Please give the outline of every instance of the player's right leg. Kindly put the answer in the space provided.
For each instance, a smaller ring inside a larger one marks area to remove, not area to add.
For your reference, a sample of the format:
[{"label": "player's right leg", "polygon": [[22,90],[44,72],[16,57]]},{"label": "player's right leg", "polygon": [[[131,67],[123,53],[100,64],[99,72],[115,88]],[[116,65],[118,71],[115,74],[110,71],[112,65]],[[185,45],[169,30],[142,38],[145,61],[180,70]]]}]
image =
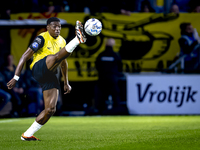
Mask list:
[{"label": "player's right leg", "polygon": [[46,63],[47,67],[50,71],[54,71],[60,63],[63,60],[67,58],[80,43],[84,43],[86,42],[86,38],[83,32],[83,26],[80,21],[77,21],[76,24],[76,28],[75,26],[76,31],[76,35],[74,39],[73,39],[63,48],[57,53],[55,55],[51,55],[47,56]]}]

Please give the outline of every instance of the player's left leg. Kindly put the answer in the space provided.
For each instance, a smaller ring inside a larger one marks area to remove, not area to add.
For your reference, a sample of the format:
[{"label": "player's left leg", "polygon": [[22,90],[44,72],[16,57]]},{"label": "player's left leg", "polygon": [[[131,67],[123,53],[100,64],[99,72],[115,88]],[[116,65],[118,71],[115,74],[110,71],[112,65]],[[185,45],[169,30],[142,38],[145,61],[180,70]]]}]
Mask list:
[{"label": "player's left leg", "polygon": [[51,89],[43,91],[44,102],[45,108],[38,116],[36,119],[36,123],[37,122],[42,125],[44,125],[50,118],[55,112],[56,110],[56,106],[58,98],[58,95],[59,93],[58,89],[54,88],[52,89]]},{"label": "player's left leg", "polygon": [[26,132],[22,134],[21,139],[24,140],[30,141],[31,140],[40,140],[35,137],[32,135],[36,132],[46,123],[55,112],[56,110],[56,106],[58,98],[58,89],[54,88],[52,89],[51,89],[43,91],[44,100],[45,108],[38,116],[35,121]]}]

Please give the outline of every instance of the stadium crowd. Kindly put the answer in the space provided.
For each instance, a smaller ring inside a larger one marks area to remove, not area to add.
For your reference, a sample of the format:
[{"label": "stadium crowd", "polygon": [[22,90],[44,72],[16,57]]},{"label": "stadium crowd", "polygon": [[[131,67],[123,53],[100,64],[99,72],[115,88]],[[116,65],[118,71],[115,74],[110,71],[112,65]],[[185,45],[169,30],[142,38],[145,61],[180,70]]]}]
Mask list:
[{"label": "stadium crowd", "polygon": [[[172,12],[177,13],[195,12],[200,13],[200,2],[195,0],[172,0],[168,2],[169,6],[167,11],[164,5],[164,0],[137,0],[132,1],[128,0],[120,0],[116,1],[112,0],[108,2],[104,0],[98,2],[98,6],[96,0],[84,0],[86,1],[78,0],[75,1],[71,0],[45,0],[41,1],[37,0],[9,0],[0,5],[0,19],[10,19],[10,13],[35,12],[47,12],[50,14],[54,12],[83,12],[89,14],[99,13],[104,12],[108,12],[118,14],[129,15],[135,12],[150,12],[161,13]],[[31,76],[31,71],[27,69],[27,70],[23,72],[19,81],[16,86],[13,90],[8,90],[6,84],[14,75],[15,67],[13,63],[13,57],[10,53],[10,43],[9,30],[0,30],[0,53],[1,57],[0,62],[0,95],[1,99],[0,104],[0,116],[6,114],[4,110],[11,110],[9,117],[14,117],[25,116],[39,113],[42,109],[43,105],[42,91],[38,84]],[[193,37],[193,27],[189,24],[183,24],[180,26],[181,30],[181,37],[179,41],[180,46],[182,50],[180,55],[189,54],[187,60],[189,61],[193,58],[190,55],[196,45],[199,45],[199,37]],[[193,41],[192,48],[188,46],[189,52],[187,49],[185,50],[186,45],[184,45],[188,39],[186,36],[189,36],[189,42]],[[195,60],[199,55],[199,51],[196,51]],[[187,31],[189,27],[192,31]],[[115,91],[119,91],[116,88]],[[159,1],[162,3],[157,3]],[[194,31],[198,34],[196,30]],[[9,104],[12,103],[12,106]]]},{"label": "stadium crowd", "polygon": [[[30,116],[38,113],[42,110],[43,106],[43,100],[42,91],[38,84],[34,79],[31,74],[31,72],[29,69],[25,70],[21,76],[21,78],[14,88],[12,90],[8,90],[7,86],[6,86],[8,81],[13,78],[16,67],[13,63],[13,56],[11,55],[7,55],[6,58],[6,62],[0,71],[0,94],[1,100],[0,111],[0,115],[4,115],[8,112],[4,112],[7,110],[11,110],[9,114],[9,117],[15,117]],[[9,104],[12,103],[12,105]]]},{"label": "stadium crowd", "polygon": [[[117,1],[111,0],[108,2],[104,0],[98,1],[98,5],[95,0],[84,0],[86,1],[78,0],[75,1],[71,0],[45,0],[41,1],[37,0],[29,0],[31,1],[23,0],[9,0],[0,5],[0,18],[5,19],[9,19],[9,15],[12,13],[33,12],[46,12],[50,13],[55,12],[80,12],[91,13],[91,14],[100,12],[107,12],[119,14],[130,15],[130,13],[135,12],[154,12],[158,13],[169,12],[177,12],[175,13],[184,12],[200,12],[200,2],[195,0],[170,0],[166,1],[162,0],[131,0],[133,1],[127,0],[119,0]],[[169,6],[167,7],[165,9],[165,6]],[[115,7],[112,6],[114,5]]]}]

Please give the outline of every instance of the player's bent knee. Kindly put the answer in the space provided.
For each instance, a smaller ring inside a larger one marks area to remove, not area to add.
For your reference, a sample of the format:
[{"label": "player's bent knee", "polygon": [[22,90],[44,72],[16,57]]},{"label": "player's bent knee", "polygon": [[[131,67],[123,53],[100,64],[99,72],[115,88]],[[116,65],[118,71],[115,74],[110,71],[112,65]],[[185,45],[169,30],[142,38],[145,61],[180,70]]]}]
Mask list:
[{"label": "player's bent knee", "polygon": [[45,110],[47,115],[52,116],[56,111],[56,107],[51,107],[49,108],[48,108]]}]

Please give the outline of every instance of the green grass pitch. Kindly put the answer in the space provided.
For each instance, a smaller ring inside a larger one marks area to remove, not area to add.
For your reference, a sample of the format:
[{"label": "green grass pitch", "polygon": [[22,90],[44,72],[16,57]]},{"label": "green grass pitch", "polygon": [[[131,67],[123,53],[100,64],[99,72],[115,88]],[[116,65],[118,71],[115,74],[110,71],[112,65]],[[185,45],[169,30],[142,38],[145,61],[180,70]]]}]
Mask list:
[{"label": "green grass pitch", "polygon": [[41,139],[41,141],[21,141],[20,136],[33,122],[35,118],[4,119],[0,119],[0,150],[65,150],[91,150],[95,149],[108,150],[148,150],[163,150],[167,149],[172,150],[191,150],[200,149],[200,116],[104,116],[100,117],[52,117],[47,124],[40,129],[35,135],[37,137]]}]

